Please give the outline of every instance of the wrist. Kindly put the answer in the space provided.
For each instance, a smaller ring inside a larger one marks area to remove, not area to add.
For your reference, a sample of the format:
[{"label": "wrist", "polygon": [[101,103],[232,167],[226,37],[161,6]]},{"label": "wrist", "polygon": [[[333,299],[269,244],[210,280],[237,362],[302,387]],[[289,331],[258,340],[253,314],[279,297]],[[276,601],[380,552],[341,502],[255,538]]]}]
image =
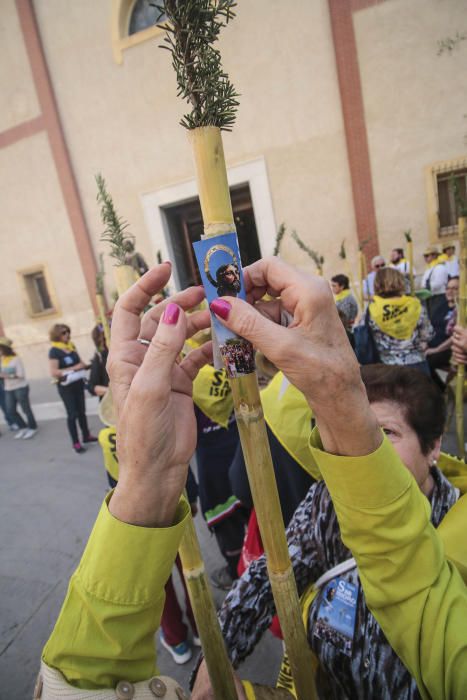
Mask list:
[{"label": "wrist", "polygon": [[136,483],[122,477],[119,480],[109,504],[109,510],[114,517],[121,521],[132,525],[155,528],[163,528],[172,526],[175,514],[181,493],[180,491],[167,493],[163,493],[161,488],[154,485],[155,480],[151,479],[151,485],[141,480]]},{"label": "wrist", "polygon": [[347,393],[343,392],[334,396],[332,403],[312,405],[324,450],[332,454],[344,456],[363,456],[373,453],[382,443],[382,434],[379,425],[367,399],[366,392],[362,383],[360,390]]}]

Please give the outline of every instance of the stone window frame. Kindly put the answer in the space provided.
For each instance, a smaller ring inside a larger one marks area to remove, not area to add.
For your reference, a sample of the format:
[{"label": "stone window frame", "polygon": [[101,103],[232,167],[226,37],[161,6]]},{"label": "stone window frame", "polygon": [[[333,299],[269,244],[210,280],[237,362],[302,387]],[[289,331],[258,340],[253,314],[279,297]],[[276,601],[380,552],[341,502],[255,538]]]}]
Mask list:
[{"label": "stone window frame", "polygon": [[[55,292],[48,269],[46,264],[38,264],[30,267],[17,270],[17,276],[18,276],[27,313],[32,318],[39,318],[59,315],[60,311]],[[44,309],[39,311],[34,311],[34,302],[31,295],[31,291],[27,278],[39,273],[42,274],[45,281],[48,295],[52,304],[51,308]]]},{"label": "stone window frame", "polygon": [[155,25],[131,35],[129,33],[129,29],[131,14],[136,0],[112,0],[111,30],[112,50],[114,61],[119,65],[123,65],[124,54],[125,50],[155,38],[163,36],[163,31],[160,26]]},{"label": "stone window frame", "polygon": [[438,175],[454,172],[467,169],[467,154],[453,159],[448,160],[438,161],[426,167],[425,172],[425,179],[427,196],[428,212],[428,221],[430,242],[435,243],[458,240],[458,225],[446,227],[441,231],[439,218]]}]

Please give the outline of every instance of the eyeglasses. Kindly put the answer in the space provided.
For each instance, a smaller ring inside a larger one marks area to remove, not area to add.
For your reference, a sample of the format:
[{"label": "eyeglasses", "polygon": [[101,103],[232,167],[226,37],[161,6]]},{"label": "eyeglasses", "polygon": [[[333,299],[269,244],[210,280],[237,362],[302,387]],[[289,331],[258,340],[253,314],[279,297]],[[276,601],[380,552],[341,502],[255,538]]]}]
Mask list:
[{"label": "eyeglasses", "polygon": [[64,335],[70,334],[71,332],[70,330],[66,330],[61,333],[62,337]]},{"label": "eyeglasses", "polygon": [[377,269],[385,267],[385,264],[383,263],[379,264],[377,264],[373,266]]}]

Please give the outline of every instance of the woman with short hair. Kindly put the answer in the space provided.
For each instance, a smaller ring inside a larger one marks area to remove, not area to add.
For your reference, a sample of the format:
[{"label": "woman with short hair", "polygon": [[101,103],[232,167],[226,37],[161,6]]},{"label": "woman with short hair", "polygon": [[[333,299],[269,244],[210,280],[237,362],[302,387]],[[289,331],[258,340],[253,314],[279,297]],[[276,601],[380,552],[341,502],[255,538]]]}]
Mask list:
[{"label": "woman with short hair", "polygon": [[425,349],[434,332],[425,309],[417,298],[405,294],[405,278],[398,270],[387,267],[378,270],[375,279],[373,300],[369,305],[369,323],[381,362],[390,365],[411,366],[429,375],[429,370],[425,355]]},{"label": "woman with short hair", "polygon": [[[79,454],[86,452],[82,443],[97,443],[97,438],[90,434],[85,411],[85,370],[87,366],[82,362],[74,344],[70,341],[71,331],[68,325],[62,324],[56,324],[49,330],[49,337],[52,344],[48,354],[50,374],[57,385],[58,392],[65,406],[67,417],[67,426],[72,442],[73,449]],[[82,442],[79,438],[77,424],[79,424],[82,434]]]},{"label": "woman with short hair", "polygon": [[331,277],[331,287],[333,292],[335,303],[344,325],[346,331],[350,331],[358,314],[358,305],[356,299],[351,293],[349,279],[345,274],[339,274]]},{"label": "woman with short hair", "polygon": [[[305,613],[308,642],[319,662],[316,678],[319,697],[346,699],[397,698],[401,700],[414,700],[420,698],[416,683],[388,642],[381,628],[367,607],[357,567],[350,551],[343,543],[334,506],[325,481],[314,483],[297,509],[287,529],[288,546],[298,590]],[[437,527],[458,498],[458,492],[436,466],[445,420],[445,406],[439,390],[430,379],[409,368],[379,365],[368,365],[361,368],[362,378],[371,407],[382,430],[388,437],[405,466],[412,474],[420,489],[430,503],[432,526]],[[275,607],[264,555],[254,561],[228,594],[220,611],[220,623],[229,654],[235,668],[250,654],[270,624],[275,613]],[[337,588],[344,593],[341,600],[352,599],[347,606],[339,603],[333,613],[331,603]]]},{"label": "woman with short hair", "polygon": [[[5,406],[6,414],[13,425],[17,425],[19,429],[16,431],[15,439],[31,439],[37,433],[37,424],[29,400],[29,385],[25,375],[24,365],[22,361],[17,355],[12,346],[12,341],[3,336],[0,340],[0,348],[1,368],[0,377],[4,380],[5,402]],[[18,411],[17,407],[18,403],[26,418],[26,421]]]}]

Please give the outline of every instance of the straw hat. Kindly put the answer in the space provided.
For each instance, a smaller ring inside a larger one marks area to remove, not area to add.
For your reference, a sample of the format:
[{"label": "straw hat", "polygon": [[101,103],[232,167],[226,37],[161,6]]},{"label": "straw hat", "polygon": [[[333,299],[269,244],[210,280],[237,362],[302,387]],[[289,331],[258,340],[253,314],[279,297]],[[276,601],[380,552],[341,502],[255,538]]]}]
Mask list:
[{"label": "straw hat", "polygon": [[423,253],[423,256],[432,255],[440,255],[440,252],[437,246],[432,245],[426,247]]},{"label": "straw hat", "polygon": [[0,345],[6,346],[8,347],[12,347],[13,343],[14,342],[10,339],[4,336],[0,336]]},{"label": "straw hat", "polygon": [[442,248],[443,252],[450,248],[455,248],[455,243],[451,241],[452,242],[445,242],[442,246]]}]

